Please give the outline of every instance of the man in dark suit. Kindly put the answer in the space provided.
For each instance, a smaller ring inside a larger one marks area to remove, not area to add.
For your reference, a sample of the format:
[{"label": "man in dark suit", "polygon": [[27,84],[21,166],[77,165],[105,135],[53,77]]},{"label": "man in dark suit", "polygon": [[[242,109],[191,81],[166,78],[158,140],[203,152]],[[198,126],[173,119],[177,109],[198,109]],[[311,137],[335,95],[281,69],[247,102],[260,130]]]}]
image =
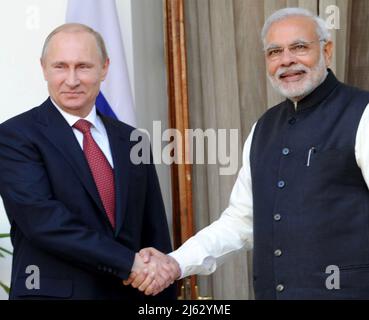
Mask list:
[{"label": "man in dark suit", "polygon": [[[78,24],[66,24],[54,30],[45,41],[41,62],[50,97],[41,105],[9,120],[0,125],[0,192],[11,226],[11,236],[14,249],[10,299],[129,299],[140,300],[146,297],[138,290],[123,286],[122,280],[127,279],[131,271],[150,272],[165,270],[165,266],[145,265],[137,253],[141,248],[152,246],[168,253],[171,249],[170,237],[158,180],[153,164],[133,164],[130,160],[130,152],[135,143],[130,141],[130,135],[134,128],[96,112],[95,102],[100,86],[108,71],[109,61],[103,40],[98,33],[86,26]],[[160,297],[168,299],[176,296],[172,286]]]}]

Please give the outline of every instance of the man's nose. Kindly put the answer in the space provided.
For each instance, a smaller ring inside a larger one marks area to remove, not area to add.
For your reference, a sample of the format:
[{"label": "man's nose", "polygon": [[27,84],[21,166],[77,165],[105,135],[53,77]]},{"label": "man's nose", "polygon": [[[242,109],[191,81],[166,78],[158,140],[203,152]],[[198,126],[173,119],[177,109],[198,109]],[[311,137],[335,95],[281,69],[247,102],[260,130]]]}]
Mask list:
[{"label": "man's nose", "polygon": [[65,83],[70,87],[75,87],[79,85],[80,83],[80,81],[77,73],[76,70],[73,69],[69,70]]},{"label": "man's nose", "polygon": [[291,51],[287,48],[285,48],[282,53],[282,55],[280,61],[281,66],[287,66],[287,67],[293,64],[296,64],[297,62],[296,56],[290,52]]}]

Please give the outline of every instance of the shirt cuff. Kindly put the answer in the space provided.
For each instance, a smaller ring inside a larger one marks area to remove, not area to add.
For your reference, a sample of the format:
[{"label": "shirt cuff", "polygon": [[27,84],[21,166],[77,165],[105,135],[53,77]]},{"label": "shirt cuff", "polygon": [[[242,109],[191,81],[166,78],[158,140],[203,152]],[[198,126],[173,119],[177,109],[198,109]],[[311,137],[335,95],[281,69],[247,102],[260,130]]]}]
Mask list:
[{"label": "shirt cuff", "polygon": [[216,267],[216,259],[208,254],[203,248],[202,246],[198,244],[196,240],[192,238],[185,242],[181,247],[169,254],[172,257],[177,261],[180,267],[181,273],[180,279],[181,279],[194,274],[208,275],[215,271]]}]

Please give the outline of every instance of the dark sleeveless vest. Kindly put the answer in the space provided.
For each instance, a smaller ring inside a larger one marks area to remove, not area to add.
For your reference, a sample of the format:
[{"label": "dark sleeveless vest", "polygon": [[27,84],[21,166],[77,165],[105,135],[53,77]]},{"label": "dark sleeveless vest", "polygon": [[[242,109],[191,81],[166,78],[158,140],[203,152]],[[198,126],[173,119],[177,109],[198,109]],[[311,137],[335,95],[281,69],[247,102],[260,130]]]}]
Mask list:
[{"label": "dark sleeveless vest", "polygon": [[[296,111],[292,102],[287,100],[267,111],[257,123],[254,133],[250,155],[253,195],[254,219],[254,286],[256,299],[330,299],[369,298],[369,192],[355,157],[355,139],[360,119],[369,101],[369,93],[340,83],[329,69],[329,74],[323,83],[308,96],[299,102]],[[339,289],[328,289],[327,282],[337,286],[337,282],[328,277],[333,273],[326,273],[327,266],[339,267]]]}]

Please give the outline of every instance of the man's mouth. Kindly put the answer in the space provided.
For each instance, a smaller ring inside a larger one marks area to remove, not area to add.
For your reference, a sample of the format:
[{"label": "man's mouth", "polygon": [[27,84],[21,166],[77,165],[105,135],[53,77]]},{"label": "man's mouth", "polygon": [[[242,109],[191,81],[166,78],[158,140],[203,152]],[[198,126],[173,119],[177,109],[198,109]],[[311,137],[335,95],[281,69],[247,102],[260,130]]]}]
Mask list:
[{"label": "man's mouth", "polygon": [[302,70],[298,70],[294,71],[288,71],[283,73],[278,77],[283,81],[290,82],[297,81],[301,80],[304,76],[306,73],[306,71]]},{"label": "man's mouth", "polygon": [[77,96],[83,94],[83,92],[62,92],[62,94],[73,97],[73,96]]}]

